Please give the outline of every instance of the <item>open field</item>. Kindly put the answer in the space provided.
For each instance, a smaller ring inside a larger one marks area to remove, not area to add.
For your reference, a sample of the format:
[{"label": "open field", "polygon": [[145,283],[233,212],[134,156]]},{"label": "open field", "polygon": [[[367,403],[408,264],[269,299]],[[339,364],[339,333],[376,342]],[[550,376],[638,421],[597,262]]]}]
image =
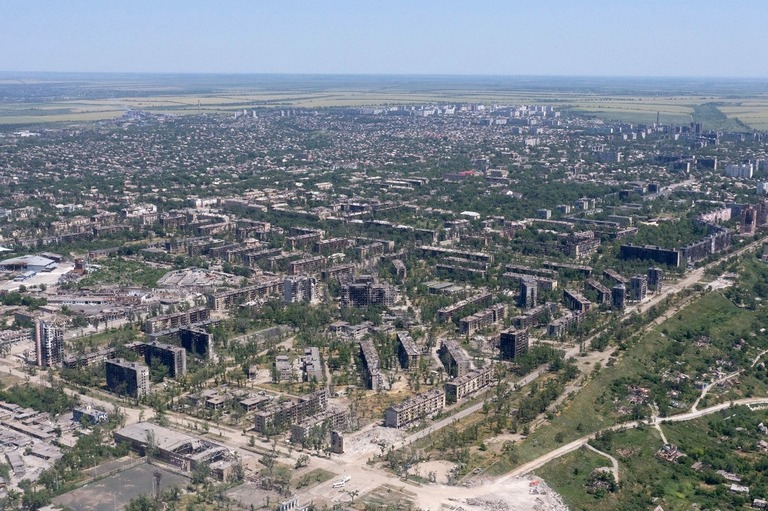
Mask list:
[{"label": "open field", "polygon": [[596,78],[560,77],[489,77],[399,76],[169,75],[25,75],[16,77],[0,75],[0,124],[18,125],[55,122],[81,122],[113,119],[132,108],[167,114],[228,113],[243,109],[274,108],[314,108],[417,103],[557,104],[561,110],[612,120],[655,123],[657,112],[662,123],[702,122],[705,129],[768,129],[768,96],[762,83],[754,81]]},{"label": "open field", "polygon": [[[765,476],[761,467],[765,456],[756,445],[757,440],[766,436],[757,429],[757,424],[766,421],[767,411],[751,411],[746,407],[736,407],[702,418],[682,423],[663,424],[663,429],[668,441],[678,447],[685,455],[675,462],[664,460],[655,455],[663,442],[657,430],[647,427],[611,433],[592,442],[600,449],[618,458],[621,482],[616,492],[600,492],[588,486],[594,469],[605,466],[606,459],[582,448],[555,460],[537,470],[537,474],[552,484],[572,510],[650,509],[657,505],[673,510],[691,509],[692,504],[703,509],[743,509],[745,502],[765,495]],[[749,499],[726,490],[732,484],[717,472],[723,470],[735,474],[743,480],[739,484],[750,487]],[[698,469],[691,467],[699,461]]]}]

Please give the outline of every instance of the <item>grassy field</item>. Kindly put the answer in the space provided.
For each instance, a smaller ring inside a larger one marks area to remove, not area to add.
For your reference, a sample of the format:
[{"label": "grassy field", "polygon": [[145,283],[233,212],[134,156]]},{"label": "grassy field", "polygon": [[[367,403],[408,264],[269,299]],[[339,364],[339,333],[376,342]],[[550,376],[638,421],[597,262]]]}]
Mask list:
[{"label": "grassy field", "polygon": [[[764,454],[755,447],[756,441],[765,436],[757,428],[757,423],[768,421],[768,411],[751,412],[743,406],[685,423],[663,425],[668,441],[676,445],[686,455],[676,462],[665,461],[655,456],[662,443],[661,437],[655,429],[649,427],[614,433],[595,442],[599,448],[619,459],[620,486],[615,493],[596,494],[588,492],[589,477],[594,468],[605,466],[607,460],[589,451],[580,450],[552,461],[536,472],[561,494],[572,510],[645,510],[660,505],[666,510],[687,510],[692,508],[729,510],[744,509],[745,502],[765,494]],[[747,499],[727,491],[730,482],[717,474],[716,469],[735,473],[743,478],[741,483],[751,488]],[[693,470],[692,465],[698,461],[704,465],[698,470]]]},{"label": "grassy field", "polygon": [[329,480],[339,475],[323,469],[317,468],[292,481],[293,484],[296,489],[308,488]]},{"label": "grassy field", "polygon": [[587,493],[587,487],[591,475],[595,469],[607,466],[608,459],[584,448],[568,454],[549,463],[536,472],[541,477],[560,494],[573,511],[588,510],[604,510],[619,509],[617,496],[613,494],[599,496]]}]

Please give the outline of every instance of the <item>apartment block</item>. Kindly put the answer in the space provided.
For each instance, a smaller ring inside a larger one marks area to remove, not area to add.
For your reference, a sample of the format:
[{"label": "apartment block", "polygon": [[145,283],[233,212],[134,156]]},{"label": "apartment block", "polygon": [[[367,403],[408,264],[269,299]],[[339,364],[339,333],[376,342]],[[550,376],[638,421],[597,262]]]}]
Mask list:
[{"label": "apartment block", "polygon": [[169,369],[169,376],[173,378],[186,374],[186,350],[182,347],[156,341],[147,343],[129,343],[125,347],[135,352],[144,358],[146,364],[151,366],[152,360],[157,359]]},{"label": "apartment block", "polygon": [[339,407],[329,407],[329,408],[304,419],[298,423],[291,425],[291,434],[290,439],[291,443],[304,445],[306,447],[311,447],[310,442],[316,439],[324,443],[330,442],[330,436],[332,431],[337,431],[342,432],[349,429],[349,423],[350,415],[348,409]]},{"label": "apartment block", "polygon": [[35,329],[34,334],[36,354],[36,362],[39,367],[55,367],[60,365],[64,358],[64,328],[62,324],[53,321],[41,320],[35,321]]},{"label": "apartment block", "polygon": [[148,335],[160,332],[179,328],[189,326],[193,324],[208,321],[210,318],[210,311],[204,307],[197,307],[189,310],[150,318],[145,321],[145,331]]},{"label": "apartment block", "polygon": [[361,356],[365,383],[367,388],[375,391],[379,391],[385,389],[385,382],[381,370],[381,366],[379,357],[373,342],[369,339],[365,339],[360,342]]},{"label": "apartment block", "polygon": [[149,368],[145,365],[137,362],[133,362],[120,358],[105,361],[106,377],[107,387],[113,392],[119,395],[125,395],[138,399],[145,396],[149,393],[150,384],[149,375]]},{"label": "apartment block", "polygon": [[492,378],[493,371],[492,367],[488,365],[468,373],[445,383],[445,397],[447,403],[454,403],[490,385]]},{"label": "apartment block", "polygon": [[471,369],[471,361],[468,355],[455,340],[449,339],[444,339],[438,351],[439,358],[445,367],[446,371],[450,376],[459,377],[468,373]]},{"label": "apartment block", "polygon": [[295,400],[291,400],[273,403],[255,414],[255,428],[257,432],[262,433],[277,432],[286,430],[293,424],[299,423],[306,418],[313,416],[327,409],[328,405],[328,396],[326,390],[322,390],[304,395]]},{"label": "apartment block", "polygon": [[420,352],[413,338],[406,331],[397,332],[398,349],[397,353],[400,364],[403,369],[408,369],[416,367],[420,356]]},{"label": "apartment block", "polygon": [[537,286],[545,290],[552,290],[556,289],[558,285],[558,281],[554,278],[550,278],[538,275],[531,275],[512,272],[506,272],[502,274],[502,278],[507,279],[521,283],[527,280],[533,280],[536,282]]},{"label": "apartment block", "polygon": [[513,360],[527,352],[529,347],[529,334],[527,329],[517,329],[511,328],[500,333],[500,345],[501,358],[505,360]]},{"label": "apartment block", "polygon": [[585,289],[593,291],[597,293],[597,301],[601,304],[610,301],[611,297],[611,290],[595,279],[589,279],[585,280]]},{"label": "apartment block", "polygon": [[438,310],[438,321],[448,321],[455,315],[470,305],[481,304],[488,304],[492,298],[492,294],[488,292],[481,292],[468,298],[459,301],[453,304],[442,308]]},{"label": "apartment block", "polygon": [[548,325],[547,332],[550,337],[556,338],[560,338],[564,337],[569,329],[574,325],[579,323],[583,319],[583,314],[577,312],[574,313],[567,311],[562,316],[551,321]]},{"label": "apartment block", "polygon": [[506,316],[507,308],[505,304],[497,304],[488,308],[466,317],[462,318],[459,323],[459,329],[462,334],[471,335],[477,331],[491,326],[503,321]]},{"label": "apartment block", "polygon": [[289,275],[296,275],[306,273],[313,273],[321,269],[326,263],[325,257],[321,256],[316,256],[288,262],[288,271]]},{"label": "apartment block", "polygon": [[268,278],[257,284],[237,289],[229,290],[207,295],[208,307],[212,310],[217,311],[221,311],[232,308],[240,304],[245,303],[264,298],[271,295],[275,295],[281,292],[284,284],[280,278]]},{"label": "apartment block", "polygon": [[446,400],[445,392],[440,389],[433,389],[408,399],[397,405],[387,408],[385,412],[385,426],[393,428],[401,428],[438,413],[445,408]]},{"label": "apartment block", "polygon": [[648,280],[646,275],[634,275],[630,280],[630,300],[638,302],[643,300],[647,297],[648,284]]},{"label": "apartment block", "polygon": [[285,278],[283,282],[283,302],[287,304],[306,302],[312,302],[316,297],[316,286],[317,282],[314,277],[305,275],[301,276],[290,276]]}]

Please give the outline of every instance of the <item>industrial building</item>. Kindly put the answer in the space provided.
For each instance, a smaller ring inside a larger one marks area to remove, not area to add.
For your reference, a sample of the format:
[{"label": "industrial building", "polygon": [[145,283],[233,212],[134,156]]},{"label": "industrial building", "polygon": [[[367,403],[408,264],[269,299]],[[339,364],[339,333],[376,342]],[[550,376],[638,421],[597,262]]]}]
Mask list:
[{"label": "industrial building", "polygon": [[[161,426],[146,422],[140,422],[125,427],[112,433],[116,443],[124,442],[128,444],[131,449],[142,455],[146,454],[150,441],[153,445],[153,456],[162,461],[176,467],[185,472],[190,472],[200,464],[210,465],[215,462],[231,458],[230,452],[228,448],[169,429]],[[227,473],[218,475],[223,480],[228,480]]]},{"label": "industrial building", "polygon": [[26,255],[17,257],[0,261],[0,269],[7,271],[21,271],[37,273],[44,272],[49,272],[57,267],[57,263],[55,260],[45,257],[34,255]]}]

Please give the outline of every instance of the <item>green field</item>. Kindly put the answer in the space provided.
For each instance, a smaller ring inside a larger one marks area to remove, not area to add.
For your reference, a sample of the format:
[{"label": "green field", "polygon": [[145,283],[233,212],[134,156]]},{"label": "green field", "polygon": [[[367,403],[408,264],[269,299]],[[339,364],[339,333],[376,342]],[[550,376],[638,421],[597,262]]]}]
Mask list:
[{"label": "green field", "polygon": [[[743,509],[752,498],[764,498],[767,488],[765,456],[755,445],[758,440],[767,437],[756,428],[758,423],[768,421],[768,414],[765,410],[753,412],[744,407],[736,407],[711,416],[683,423],[663,425],[667,441],[677,446],[686,455],[675,462],[665,461],[655,455],[663,443],[657,430],[649,427],[613,433],[592,443],[600,449],[616,457],[619,461],[620,484],[617,492],[590,493],[588,484],[590,475],[595,468],[605,466],[608,460],[590,451],[579,450],[552,461],[536,472],[561,494],[572,510],[645,510],[660,505],[666,510],[688,510],[693,508],[730,510]],[[722,469],[742,477],[741,484],[750,487],[750,496],[742,497],[727,490],[731,483],[715,472]],[[699,461],[704,465],[695,471],[691,465]]]}]

